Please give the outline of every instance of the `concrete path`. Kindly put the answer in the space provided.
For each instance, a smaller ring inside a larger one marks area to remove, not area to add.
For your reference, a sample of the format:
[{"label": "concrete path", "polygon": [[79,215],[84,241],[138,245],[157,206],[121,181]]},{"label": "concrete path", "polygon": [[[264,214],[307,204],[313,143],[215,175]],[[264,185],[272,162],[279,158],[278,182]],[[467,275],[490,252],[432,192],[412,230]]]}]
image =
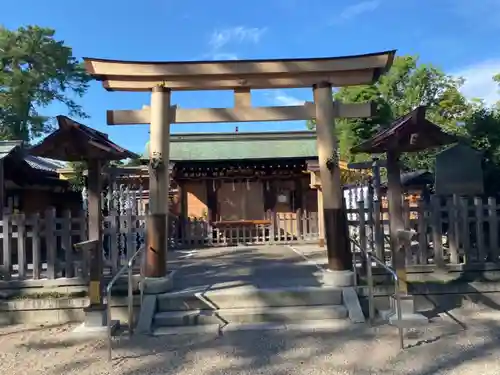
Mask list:
[{"label": "concrete path", "polygon": [[446,322],[429,328],[424,332],[413,332],[406,341],[413,346],[402,353],[398,348],[396,330],[392,327],[371,328],[361,325],[342,327],[324,332],[315,332],[311,329],[263,331],[230,332],[219,338],[212,334],[153,337],[135,336],[130,340],[125,336],[114,340],[114,360],[111,365],[105,360],[106,352],[105,342],[92,340],[78,341],[68,335],[71,326],[33,327],[19,326],[0,329],[0,373],[15,375],[28,373],[41,375],[72,374],[84,375],[107,374],[133,375],[156,374],[196,375],[315,374],[350,374],[363,375],[374,374],[457,375],[500,375],[500,315],[496,313],[481,313],[476,311],[471,316],[472,324],[467,332],[460,331],[456,326]]},{"label": "concrete path", "polygon": [[177,290],[181,289],[207,286],[228,287],[240,285],[250,285],[256,288],[287,286],[315,286],[319,285],[317,274],[319,269],[313,264],[305,260],[303,256],[293,251],[289,246],[250,246],[215,248],[191,250],[177,250],[169,255],[169,269],[177,269],[174,280],[174,288]]}]

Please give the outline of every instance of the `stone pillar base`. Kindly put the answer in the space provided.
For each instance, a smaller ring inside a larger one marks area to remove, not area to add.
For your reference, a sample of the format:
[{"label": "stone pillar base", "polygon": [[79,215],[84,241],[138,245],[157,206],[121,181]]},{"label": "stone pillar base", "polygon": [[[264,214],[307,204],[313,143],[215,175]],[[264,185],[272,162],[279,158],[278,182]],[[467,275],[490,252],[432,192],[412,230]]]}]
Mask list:
[{"label": "stone pillar base", "polygon": [[84,325],[90,327],[103,326],[107,326],[107,316],[106,305],[102,304],[97,305],[89,305],[83,309],[85,314]]},{"label": "stone pillar base", "polygon": [[328,270],[324,270],[322,273],[322,281],[323,285],[327,286],[344,287],[354,286],[355,282],[354,277],[354,272],[347,270],[338,271]]},{"label": "stone pillar base", "polygon": [[380,316],[385,320],[388,320],[390,324],[398,327],[405,328],[413,328],[426,325],[430,322],[427,317],[420,313],[415,311],[414,301],[414,297],[410,295],[401,296],[401,320],[398,319],[398,308],[395,296],[390,297],[393,301],[394,310],[384,311],[386,312],[381,312]]},{"label": "stone pillar base", "polygon": [[165,293],[173,289],[173,278],[175,271],[172,271],[165,276],[156,278],[148,277],[144,278],[141,283],[142,292],[146,295],[159,294]]},{"label": "stone pillar base", "polygon": [[[108,323],[106,305],[102,304],[97,304],[93,305],[90,305],[83,309],[85,314],[84,322],[73,330],[73,333],[87,337],[103,337],[107,335],[108,329]],[[120,323],[117,319],[116,321],[110,321],[111,331],[111,335],[120,327]]]}]

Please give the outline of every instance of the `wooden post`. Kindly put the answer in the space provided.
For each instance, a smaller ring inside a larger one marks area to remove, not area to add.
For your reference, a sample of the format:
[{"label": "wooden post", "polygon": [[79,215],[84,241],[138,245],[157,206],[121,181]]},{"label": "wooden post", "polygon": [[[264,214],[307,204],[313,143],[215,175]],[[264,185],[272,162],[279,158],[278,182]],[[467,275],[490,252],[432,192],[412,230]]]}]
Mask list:
[{"label": "wooden post", "polygon": [[401,280],[404,280],[400,284],[400,292],[407,293],[406,276],[406,271],[404,247],[400,243],[398,239],[398,231],[405,229],[404,226],[402,201],[403,193],[402,189],[399,162],[399,153],[387,152],[387,191],[389,215],[390,243],[392,258],[392,265]]},{"label": "wooden post", "polygon": [[384,233],[383,226],[381,222],[380,214],[381,210],[381,184],[380,167],[379,163],[378,158],[372,158],[372,168],[373,182],[374,200],[373,204],[374,208],[373,212],[374,230],[374,238],[376,253],[380,259],[384,259]]},{"label": "wooden post", "polygon": [[150,136],[149,153],[150,151],[149,175],[150,187],[150,200],[149,213],[147,225],[147,241],[145,277],[162,277],[166,276],[166,257],[168,233],[167,219],[168,215],[169,171],[169,159],[170,107],[170,90],[166,88],[158,86],[152,90],[151,101],[151,113]]},{"label": "wooden post", "polygon": [[3,217],[3,214],[5,202],[5,189],[4,170],[4,159],[1,159],[0,162],[0,217]]},{"label": "wooden post", "polygon": [[319,246],[324,248],[325,244],[325,238],[324,217],[323,212],[324,208],[323,203],[323,194],[322,189],[321,187],[317,187],[316,192],[317,190],[317,196],[318,218],[318,226],[319,242]]},{"label": "wooden post", "polygon": [[95,245],[90,250],[90,272],[89,293],[90,305],[102,305],[102,286],[101,288],[103,270],[102,240],[102,226],[101,187],[102,183],[101,170],[103,162],[99,160],[88,160],[88,175],[87,179],[88,195],[88,241],[95,241]]},{"label": "wooden post", "polygon": [[316,122],[317,144],[320,174],[323,197],[323,210],[328,261],[328,269],[337,271],[352,270],[352,259],[348,235],[347,220],[341,184],[341,172],[339,166],[337,140],[335,133],[335,115],[331,83],[324,82],[313,86],[316,115]]}]

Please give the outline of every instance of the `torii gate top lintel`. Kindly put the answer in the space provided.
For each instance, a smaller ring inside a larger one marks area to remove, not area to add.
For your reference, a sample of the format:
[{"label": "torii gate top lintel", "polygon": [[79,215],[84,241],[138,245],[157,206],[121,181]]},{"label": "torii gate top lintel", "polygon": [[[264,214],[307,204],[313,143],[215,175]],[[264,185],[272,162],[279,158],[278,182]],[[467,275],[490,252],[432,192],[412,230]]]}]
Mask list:
[{"label": "torii gate top lintel", "polygon": [[162,85],[175,91],[182,90],[228,90],[240,88],[257,89],[310,87],[319,82],[328,82],[335,87],[366,84],[376,81],[392,64],[396,51],[388,51],[367,54],[327,58],[251,60],[163,62],[155,62],[112,60],[93,58],[84,58],[86,70],[95,78],[103,82],[103,87],[110,91],[151,91],[154,86]]}]

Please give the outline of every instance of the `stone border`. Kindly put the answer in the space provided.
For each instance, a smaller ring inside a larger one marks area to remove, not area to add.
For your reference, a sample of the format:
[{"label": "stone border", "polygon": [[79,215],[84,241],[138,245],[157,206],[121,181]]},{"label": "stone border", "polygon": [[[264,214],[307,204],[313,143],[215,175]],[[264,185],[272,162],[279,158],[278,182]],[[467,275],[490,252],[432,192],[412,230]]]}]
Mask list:
[{"label": "stone border", "polygon": [[[71,322],[80,322],[84,320],[85,315],[83,310],[89,303],[88,298],[73,298],[68,298],[27,299],[19,300],[0,301],[0,324],[31,323],[61,324]],[[116,296],[111,298],[112,317],[126,323],[128,319],[127,306],[127,297]],[[137,317],[140,304],[140,296],[134,296],[133,306]]]}]

